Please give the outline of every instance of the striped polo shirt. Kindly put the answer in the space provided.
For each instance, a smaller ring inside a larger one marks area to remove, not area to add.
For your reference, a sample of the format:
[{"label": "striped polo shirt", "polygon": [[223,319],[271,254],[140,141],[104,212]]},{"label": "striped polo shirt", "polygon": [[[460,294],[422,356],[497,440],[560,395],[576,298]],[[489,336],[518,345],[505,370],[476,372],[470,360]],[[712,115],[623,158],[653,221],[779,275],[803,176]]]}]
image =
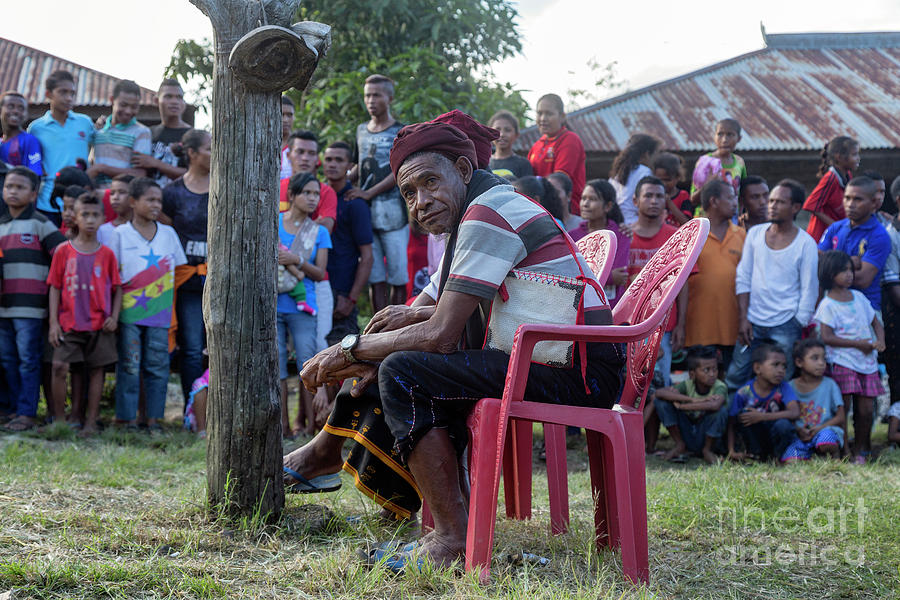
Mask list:
[{"label": "striped polo shirt", "polygon": [[[95,133],[94,139],[93,160],[94,164],[102,164],[118,168],[131,168],[131,159],[133,151],[150,155],[151,149],[151,130],[133,118],[126,124],[112,124],[112,117],[108,117],[103,128]],[[96,180],[98,187],[108,187],[112,179],[105,175],[97,175]]]},{"label": "striped polo shirt", "polygon": [[67,240],[44,215],[36,211],[32,203],[15,219],[6,211],[0,217],[0,249],[3,255],[2,268],[2,293],[0,297],[0,318],[31,318],[42,319],[47,317],[48,289],[46,282],[53,252],[58,245]]},{"label": "striped polo shirt", "polygon": [[[499,185],[491,188],[474,199],[464,214],[459,227],[455,249],[445,289],[472,295],[489,300],[493,299],[511,269],[519,269],[576,278],[583,272],[585,276],[595,280],[593,273],[579,252],[573,255],[564,233],[556,224],[551,216],[541,205],[518,193],[509,185]],[[586,286],[584,298],[585,324],[610,324],[609,304],[591,286]]]}]

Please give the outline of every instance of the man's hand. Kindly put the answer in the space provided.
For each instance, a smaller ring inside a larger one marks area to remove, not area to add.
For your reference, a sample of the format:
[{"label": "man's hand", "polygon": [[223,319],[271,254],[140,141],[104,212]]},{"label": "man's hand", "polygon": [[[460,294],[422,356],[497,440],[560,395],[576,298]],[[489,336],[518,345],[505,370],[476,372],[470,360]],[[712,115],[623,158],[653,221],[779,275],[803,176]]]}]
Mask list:
[{"label": "man's hand", "polygon": [[54,347],[59,347],[63,338],[63,333],[60,326],[58,322],[56,323],[51,323],[49,327],[48,340],[50,344]]},{"label": "man's hand", "polygon": [[156,169],[159,165],[159,161],[150,155],[138,152],[132,152],[131,161],[131,165],[136,168],[149,169]]},{"label": "man's hand", "polygon": [[110,316],[105,319],[102,326],[103,331],[111,333],[116,331],[117,327],[117,320]]},{"label": "man's hand", "polygon": [[630,239],[632,239],[634,234],[632,227],[627,224],[623,223],[619,225],[619,229],[622,234],[626,236]]},{"label": "man's hand", "polygon": [[684,322],[679,322],[672,332],[671,338],[671,350],[673,354],[678,352],[683,348],[686,335]]},{"label": "man's hand", "polygon": [[374,315],[372,319],[364,330],[364,334],[392,331],[427,319],[427,317],[423,318],[420,311],[421,307],[417,308],[404,305],[389,305]]},{"label": "man's hand", "polygon": [[336,344],[322,351],[304,363],[303,368],[300,373],[300,377],[307,390],[315,394],[319,387],[329,384],[336,384],[345,379],[359,378],[359,382],[355,383],[351,395],[356,398],[368,385],[377,380],[378,365],[366,362],[349,363],[341,352],[340,345]]},{"label": "man's hand", "polygon": [[751,344],[753,336],[752,331],[752,326],[747,318],[740,318],[737,339],[738,343],[744,346],[748,346]]},{"label": "man's hand", "polygon": [[105,173],[105,166],[101,164],[95,164],[90,167],[86,170],[87,175],[93,179],[98,175]]},{"label": "man's hand", "polygon": [[349,200],[350,199],[360,198],[368,202],[372,199],[373,196],[370,190],[363,190],[357,187],[353,187],[345,193],[345,198]]},{"label": "man's hand", "polygon": [[811,440],[814,434],[812,430],[808,426],[804,426],[797,429],[797,435],[801,442],[807,442]]},{"label": "man's hand", "polygon": [[626,286],[628,282],[628,275],[626,267],[620,267],[612,270],[610,274],[609,278],[612,283],[617,286]]},{"label": "man's hand", "polygon": [[738,419],[742,425],[746,426],[750,426],[755,424],[764,420],[764,416],[763,413],[756,411],[746,411],[741,413],[738,417]]},{"label": "man's hand", "polygon": [[333,313],[334,318],[341,319],[348,317],[351,313],[355,305],[356,304],[346,296],[342,295],[338,295],[337,301]]},{"label": "man's hand", "polygon": [[105,126],[108,115],[105,115],[101,114],[96,120],[94,124],[95,128],[97,129],[101,129]]}]

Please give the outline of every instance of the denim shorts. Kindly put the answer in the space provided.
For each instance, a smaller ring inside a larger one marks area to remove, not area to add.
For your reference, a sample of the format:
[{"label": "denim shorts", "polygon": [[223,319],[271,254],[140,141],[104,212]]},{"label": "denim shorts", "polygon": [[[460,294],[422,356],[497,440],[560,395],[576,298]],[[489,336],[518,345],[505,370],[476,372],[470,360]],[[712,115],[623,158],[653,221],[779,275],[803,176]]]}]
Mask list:
[{"label": "denim shorts", "polygon": [[288,377],[288,355],[287,336],[289,331],[296,355],[298,370],[302,367],[303,363],[314,355],[316,351],[316,330],[317,318],[307,313],[297,312],[299,313],[278,313],[276,322],[277,328],[277,337],[279,360],[279,376],[282,381]]},{"label": "denim shorts", "polygon": [[[401,228],[390,231],[373,231],[373,264],[369,280],[370,283],[381,283],[386,281],[391,286],[405,286],[408,280],[407,257],[407,250],[409,239],[409,224]],[[387,264],[385,268],[385,258]]]}]

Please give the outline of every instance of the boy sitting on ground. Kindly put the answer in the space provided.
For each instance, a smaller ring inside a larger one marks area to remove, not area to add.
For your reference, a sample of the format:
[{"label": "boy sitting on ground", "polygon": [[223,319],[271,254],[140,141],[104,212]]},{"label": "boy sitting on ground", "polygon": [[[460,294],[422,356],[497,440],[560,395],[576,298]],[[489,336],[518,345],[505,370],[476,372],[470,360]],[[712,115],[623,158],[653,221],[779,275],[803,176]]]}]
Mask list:
[{"label": "boy sitting on ground", "polygon": [[727,388],[723,382],[717,379],[718,369],[717,349],[712,346],[691,346],[687,352],[687,364],[689,379],[680,382],[673,387],[662,388],[656,391],[655,404],[660,419],[675,443],[675,447],[663,457],[673,462],[684,462],[686,451],[701,455],[706,462],[713,464],[718,460],[712,449],[725,432],[728,417]]},{"label": "boy sitting on ground", "polygon": [[793,358],[799,375],[791,383],[799,402],[801,415],[796,425],[798,439],[789,446],[781,458],[784,463],[793,460],[808,460],[815,454],[830,456],[835,458],[839,457],[844,435],[842,426],[845,422],[845,409],[840,389],[833,379],[824,376],[826,368],[826,348],[821,340],[813,338],[796,341],[793,351]]},{"label": "boy sitting on ground", "polygon": [[[749,458],[767,459],[771,457],[781,457],[787,448],[796,438],[793,421],[800,416],[800,407],[793,389],[784,381],[786,368],[786,355],[782,348],[770,340],[765,340],[753,351],[752,366],[755,377],[735,393],[730,407],[727,434],[728,459],[737,461]],[[737,452],[735,442],[738,436],[743,440],[746,452]]]}]

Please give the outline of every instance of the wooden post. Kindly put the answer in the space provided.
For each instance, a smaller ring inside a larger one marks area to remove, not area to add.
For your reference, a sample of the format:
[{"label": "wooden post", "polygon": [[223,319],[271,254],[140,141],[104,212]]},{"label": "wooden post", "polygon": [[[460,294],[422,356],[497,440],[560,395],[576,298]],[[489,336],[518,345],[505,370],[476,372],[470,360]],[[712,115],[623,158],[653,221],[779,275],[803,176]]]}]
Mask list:
[{"label": "wooden post", "polygon": [[300,0],[189,0],[212,20],[215,58],[212,104],[212,146],[208,233],[209,268],[203,298],[203,311],[207,330],[211,374],[208,401],[207,493],[211,506],[224,509],[231,516],[279,517],[284,504],[279,386],[275,320],[277,223],[279,193],[280,93],[293,85],[304,88],[330,38],[324,25],[323,40],[305,39],[287,28]]}]

